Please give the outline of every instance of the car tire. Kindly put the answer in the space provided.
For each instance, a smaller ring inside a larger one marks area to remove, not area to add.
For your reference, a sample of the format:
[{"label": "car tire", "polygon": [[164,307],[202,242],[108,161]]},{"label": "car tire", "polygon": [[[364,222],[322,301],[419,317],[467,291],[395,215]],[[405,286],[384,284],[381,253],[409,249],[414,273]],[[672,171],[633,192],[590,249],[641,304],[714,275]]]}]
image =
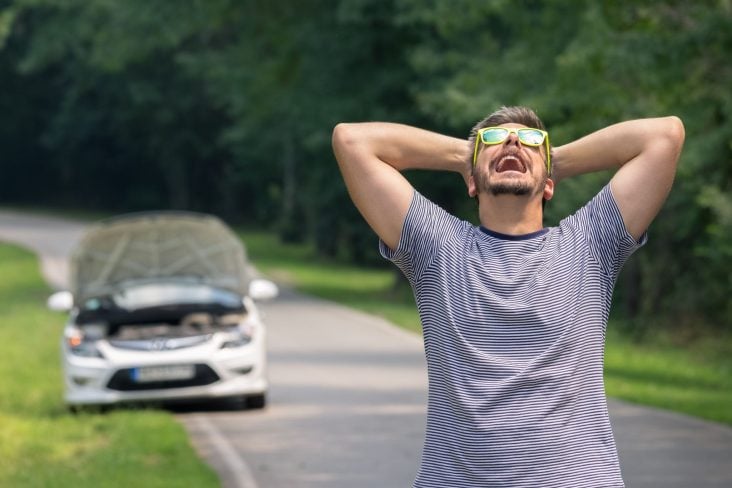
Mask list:
[{"label": "car tire", "polygon": [[266,393],[261,394],[248,396],[245,399],[245,404],[247,408],[254,409],[263,409],[266,405]]}]

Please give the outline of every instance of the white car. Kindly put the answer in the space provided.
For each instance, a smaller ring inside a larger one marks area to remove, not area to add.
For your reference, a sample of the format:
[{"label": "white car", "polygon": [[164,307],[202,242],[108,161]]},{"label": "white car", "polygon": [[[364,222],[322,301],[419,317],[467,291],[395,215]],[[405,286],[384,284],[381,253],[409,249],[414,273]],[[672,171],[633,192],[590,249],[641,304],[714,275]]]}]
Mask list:
[{"label": "white car", "polygon": [[125,215],[97,224],[84,237],[73,253],[70,264],[70,291],[57,292],[48,299],[50,309],[70,312],[62,340],[62,357],[65,385],[65,401],[71,409],[85,405],[107,405],[121,402],[186,400],[234,397],[245,400],[247,407],[259,408],[265,407],[267,390],[266,330],[254,301],[272,298],[278,294],[277,286],[266,280],[252,278],[243,244],[225,224],[210,215],[179,212],[158,212]]}]

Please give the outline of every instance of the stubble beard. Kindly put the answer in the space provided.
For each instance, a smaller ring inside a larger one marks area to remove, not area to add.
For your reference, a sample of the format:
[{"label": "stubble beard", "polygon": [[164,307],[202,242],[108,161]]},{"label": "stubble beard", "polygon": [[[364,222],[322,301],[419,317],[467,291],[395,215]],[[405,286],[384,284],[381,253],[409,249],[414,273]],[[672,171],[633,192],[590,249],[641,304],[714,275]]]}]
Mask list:
[{"label": "stubble beard", "polygon": [[533,189],[529,183],[524,181],[511,181],[509,182],[501,182],[494,184],[487,182],[485,184],[485,189],[493,195],[495,196],[502,195],[514,195],[519,196],[530,195]]},{"label": "stubble beard", "polygon": [[505,195],[525,196],[542,193],[546,183],[547,177],[545,174],[539,181],[529,181],[517,179],[513,180],[494,182],[490,182],[490,175],[486,173],[481,173],[477,179],[477,188],[478,192],[484,191],[490,193],[494,196]]}]

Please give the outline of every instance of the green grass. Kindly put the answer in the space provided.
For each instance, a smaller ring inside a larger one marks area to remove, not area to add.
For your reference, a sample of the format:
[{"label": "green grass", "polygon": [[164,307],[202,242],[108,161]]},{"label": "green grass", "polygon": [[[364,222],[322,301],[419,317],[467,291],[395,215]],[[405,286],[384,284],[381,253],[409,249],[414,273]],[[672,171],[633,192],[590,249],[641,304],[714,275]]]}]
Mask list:
[{"label": "green grass", "polygon": [[6,245],[0,245],[0,373],[2,387],[0,399],[0,487],[54,487],[59,486],[104,487],[138,486],[153,487],[187,486],[206,487],[219,486],[217,476],[195,454],[184,429],[168,412],[149,409],[131,410],[118,409],[106,414],[86,413],[75,415],[68,413],[63,404],[59,343],[65,316],[45,310],[44,303],[50,291],[40,277],[37,259],[28,252]]},{"label": "green grass", "polygon": [[[629,401],[676,411],[732,425],[732,339],[729,335],[694,341],[682,347],[673,343],[672,333],[659,333],[640,344],[619,332],[619,324],[610,323],[608,330],[605,364],[605,378],[608,395]],[[390,269],[366,268],[316,259],[313,248],[305,245],[282,245],[272,233],[254,232],[242,232],[241,236],[246,243],[252,260],[262,272],[276,280],[293,286],[299,290],[380,316],[410,330],[419,332],[420,327],[412,292],[403,288],[394,289],[395,272]]]},{"label": "green grass", "polygon": [[730,337],[722,335],[716,343],[700,341],[683,347],[671,344],[668,338],[669,333],[658,333],[657,337],[642,343],[636,343],[616,332],[610,323],[605,360],[605,376],[606,388],[609,395],[630,401],[684,413],[732,425],[732,347]]}]

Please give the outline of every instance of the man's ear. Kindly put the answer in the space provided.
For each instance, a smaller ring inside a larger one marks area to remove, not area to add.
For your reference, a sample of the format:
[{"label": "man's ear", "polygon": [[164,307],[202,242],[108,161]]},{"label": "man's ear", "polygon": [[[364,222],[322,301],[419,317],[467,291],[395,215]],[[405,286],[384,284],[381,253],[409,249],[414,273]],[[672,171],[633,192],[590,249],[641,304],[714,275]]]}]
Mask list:
[{"label": "man's ear", "polygon": [[543,194],[543,199],[547,201],[551,200],[553,197],[555,184],[552,178],[547,178],[544,189]]},{"label": "man's ear", "polygon": [[473,174],[471,174],[468,179],[467,185],[468,189],[468,193],[471,198],[476,197],[477,193],[477,190],[475,182],[475,178]]}]

